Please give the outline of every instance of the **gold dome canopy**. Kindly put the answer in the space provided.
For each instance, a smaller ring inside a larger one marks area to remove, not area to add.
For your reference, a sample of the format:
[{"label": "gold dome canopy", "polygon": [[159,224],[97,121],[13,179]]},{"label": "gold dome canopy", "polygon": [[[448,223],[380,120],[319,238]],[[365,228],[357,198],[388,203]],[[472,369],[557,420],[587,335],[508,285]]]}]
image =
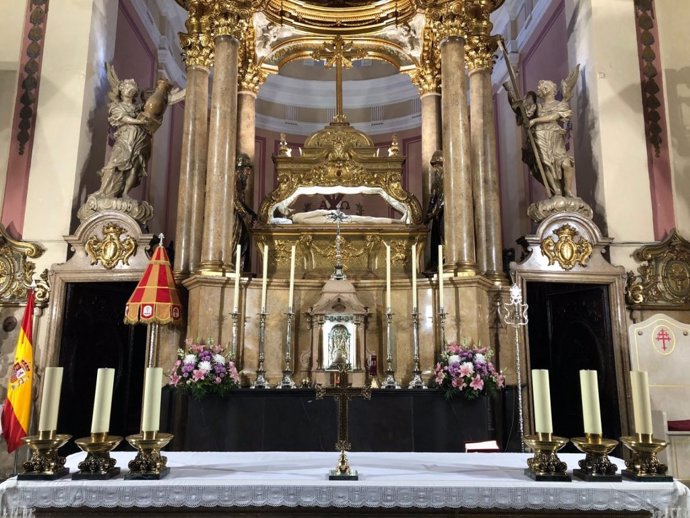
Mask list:
[{"label": "gold dome canopy", "polygon": [[289,25],[309,33],[318,34],[364,34],[377,32],[386,27],[407,22],[416,14],[415,0],[269,0],[263,12],[272,22]]}]

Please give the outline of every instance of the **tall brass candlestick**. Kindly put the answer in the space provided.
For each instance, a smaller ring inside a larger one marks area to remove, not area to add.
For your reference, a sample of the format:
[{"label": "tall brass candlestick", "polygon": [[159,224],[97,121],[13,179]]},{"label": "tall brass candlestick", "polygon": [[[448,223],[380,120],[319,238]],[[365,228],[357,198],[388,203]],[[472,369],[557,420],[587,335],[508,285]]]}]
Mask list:
[{"label": "tall brass candlestick", "polygon": [[297,387],[292,379],[292,361],[291,354],[293,343],[293,328],[294,312],[292,311],[292,307],[289,307],[287,315],[287,323],[285,347],[284,368],[282,382],[275,388],[282,389],[292,389]]},{"label": "tall brass candlestick", "polygon": [[414,364],[413,377],[409,384],[408,388],[413,389],[427,389],[427,387],[424,383],[421,377],[419,341],[419,325],[418,312],[415,306],[412,313],[413,348],[413,358]]}]

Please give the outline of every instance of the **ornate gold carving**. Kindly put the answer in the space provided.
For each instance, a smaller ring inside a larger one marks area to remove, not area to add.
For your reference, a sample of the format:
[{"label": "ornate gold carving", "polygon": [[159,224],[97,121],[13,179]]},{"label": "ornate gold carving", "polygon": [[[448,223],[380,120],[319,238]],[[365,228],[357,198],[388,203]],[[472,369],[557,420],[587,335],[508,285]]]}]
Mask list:
[{"label": "ornate gold carving", "polygon": [[103,227],[102,231],[104,238],[100,239],[94,235],[89,238],[84,247],[93,265],[100,262],[105,269],[112,269],[121,261],[124,265],[128,265],[129,258],[136,252],[137,244],[135,240],[130,236],[121,239],[121,237],[127,230],[113,223],[109,223]]},{"label": "ornate gold carving", "polygon": [[490,0],[471,0],[466,4],[465,9],[467,20],[467,35],[465,45],[466,61],[469,71],[487,70],[491,71],[494,65],[499,36],[492,36],[491,32],[493,25],[490,20],[490,13],[497,8],[497,4],[503,3]]},{"label": "ornate gold carving", "polygon": [[569,270],[579,263],[582,267],[586,266],[593,250],[591,243],[581,236],[580,241],[575,241],[574,238],[579,235],[578,231],[569,224],[565,224],[552,232],[559,237],[557,243],[550,236],[543,240],[541,244],[541,251],[549,260],[549,266],[557,262],[565,270]]},{"label": "ornate gold carving", "polygon": [[305,142],[302,157],[290,158],[279,155],[276,165],[278,173],[277,186],[263,201],[259,210],[260,220],[265,223],[270,221],[272,207],[291,196],[299,187],[312,186],[327,187],[344,186],[377,187],[408,208],[411,224],[419,224],[422,220],[421,207],[417,199],[402,187],[402,176],[401,157],[377,158],[371,139],[347,124],[338,124],[334,123],[310,136]]},{"label": "ornate gold carving", "polygon": [[448,38],[465,38],[467,31],[467,23],[466,14],[464,8],[464,2],[461,0],[448,0],[446,4],[427,10],[427,18],[438,22],[438,31],[441,43]]},{"label": "ornate gold carving", "polygon": [[4,226],[0,225],[0,302],[7,302],[14,303],[25,302],[28,290],[32,283],[35,268],[35,264],[27,259],[40,257],[43,253],[43,248],[38,244],[20,241],[12,239],[6,231]]},{"label": "ornate gold carving", "polygon": [[246,31],[242,35],[239,51],[239,67],[238,71],[239,91],[246,91],[257,94],[261,86],[266,79],[267,73],[258,64],[255,47],[255,32],[253,24],[248,24]]},{"label": "ornate gold carving", "polygon": [[44,269],[40,276],[39,280],[36,280],[34,289],[35,295],[35,300],[38,305],[42,306],[48,303],[50,294],[50,285],[48,275],[49,274],[48,269]]},{"label": "ornate gold carving", "polygon": [[188,17],[185,23],[187,32],[179,34],[181,46],[187,67],[195,66],[210,67],[212,63],[214,46],[211,23],[211,13],[208,7],[206,0],[188,0],[187,4],[187,8],[189,12]]},{"label": "ornate gold carving", "polygon": [[424,29],[423,37],[422,52],[419,63],[409,74],[413,83],[418,89],[421,95],[429,93],[440,93],[441,89],[441,65],[439,44],[438,37],[438,22],[429,19]]},{"label": "ornate gold carving", "polygon": [[416,14],[416,7],[413,0],[387,0],[352,2],[354,1],[322,0],[311,1],[303,0],[270,0],[264,9],[264,13],[270,21],[276,24],[285,24],[306,32],[329,35],[340,34],[364,34],[377,32],[385,28],[406,23]]},{"label": "ornate gold carving", "polygon": [[640,262],[647,262],[638,268],[638,276],[631,271],[627,274],[626,297],[628,303],[635,305],[647,304],[652,305],[690,305],[690,243],[679,235],[675,228],[667,238],[658,244],[643,246],[634,252],[633,257]]}]

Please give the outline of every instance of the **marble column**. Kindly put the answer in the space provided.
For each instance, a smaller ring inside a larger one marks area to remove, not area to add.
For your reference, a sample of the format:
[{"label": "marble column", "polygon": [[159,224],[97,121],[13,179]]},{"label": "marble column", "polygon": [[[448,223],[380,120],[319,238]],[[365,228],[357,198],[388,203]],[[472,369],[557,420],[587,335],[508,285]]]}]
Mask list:
[{"label": "marble column", "polygon": [[209,68],[200,64],[192,64],[188,62],[184,117],[180,166],[180,177],[176,229],[176,250],[174,264],[175,276],[185,277],[198,268],[200,259],[203,224],[203,207],[208,139],[208,110]]},{"label": "marble column", "polygon": [[444,176],[444,244],[445,266],[446,270],[462,274],[476,274],[474,220],[470,155],[470,140],[468,117],[464,52],[464,39],[452,32],[442,39],[441,48],[442,97]]},{"label": "marble column", "polygon": [[470,69],[469,81],[470,87],[470,104],[471,160],[474,167],[473,186],[475,205],[475,220],[478,271],[490,279],[499,281],[504,280],[502,257],[501,215],[499,198],[496,141],[491,79],[491,68]]},{"label": "marble column", "polygon": [[[237,154],[243,153],[249,156],[251,163],[255,165],[255,145],[256,93],[251,91],[243,90],[238,93],[238,117],[237,126],[238,130],[237,149]],[[245,191],[245,201],[250,208],[254,208],[254,198],[255,194],[254,187],[255,167],[251,175],[248,176]]]},{"label": "marble column", "polygon": [[215,49],[213,87],[211,101],[208,155],[205,194],[205,206],[201,261],[199,267],[200,272],[215,273],[221,272],[224,264],[232,264],[232,229],[234,221],[234,212],[235,182],[234,168],[236,144],[238,39],[230,34],[221,33],[215,37]]},{"label": "marble column", "polygon": [[421,102],[422,162],[422,173],[423,177],[422,192],[423,211],[428,209],[433,180],[433,171],[430,163],[433,153],[442,148],[441,113],[441,93],[433,92],[422,93],[420,98]]}]

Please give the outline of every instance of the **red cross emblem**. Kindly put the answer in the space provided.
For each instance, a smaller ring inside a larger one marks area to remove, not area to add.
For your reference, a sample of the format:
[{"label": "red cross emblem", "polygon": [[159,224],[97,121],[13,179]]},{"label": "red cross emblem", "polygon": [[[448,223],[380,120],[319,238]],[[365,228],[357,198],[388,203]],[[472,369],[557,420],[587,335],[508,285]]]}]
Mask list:
[{"label": "red cross emblem", "polygon": [[668,328],[662,326],[657,328],[654,332],[653,338],[655,346],[662,352],[665,353],[670,352],[669,349],[673,347],[674,337],[672,333]]}]

